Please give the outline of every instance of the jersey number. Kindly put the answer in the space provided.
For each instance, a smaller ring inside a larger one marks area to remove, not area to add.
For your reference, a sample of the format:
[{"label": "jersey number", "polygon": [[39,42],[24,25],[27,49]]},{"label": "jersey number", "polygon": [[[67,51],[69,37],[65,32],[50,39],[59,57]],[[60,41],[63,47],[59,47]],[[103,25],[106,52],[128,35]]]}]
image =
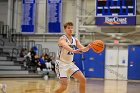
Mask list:
[{"label": "jersey number", "polygon": [[[68,45],[73,49],[75,49],[76,46],[74,45]],[[68,52],[68,55],[74,55],[74,53],[72,52]]]}]

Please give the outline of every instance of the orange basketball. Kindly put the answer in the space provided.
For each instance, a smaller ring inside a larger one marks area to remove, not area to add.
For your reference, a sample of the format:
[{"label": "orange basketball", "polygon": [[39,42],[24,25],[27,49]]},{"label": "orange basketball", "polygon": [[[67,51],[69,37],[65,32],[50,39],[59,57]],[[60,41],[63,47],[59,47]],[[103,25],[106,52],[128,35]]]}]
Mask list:
[{"label": "orange basketball", "polygon": [[104,49],[104,42],[101,40],[96,40],[90,43],[90,44],[93,51],[97,53],[101,53]]}]

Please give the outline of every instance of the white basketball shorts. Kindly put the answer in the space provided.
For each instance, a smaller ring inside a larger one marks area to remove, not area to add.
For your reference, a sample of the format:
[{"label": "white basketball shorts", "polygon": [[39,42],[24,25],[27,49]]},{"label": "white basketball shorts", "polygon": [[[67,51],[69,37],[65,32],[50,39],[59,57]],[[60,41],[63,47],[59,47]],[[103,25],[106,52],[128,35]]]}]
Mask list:
[{"label": "white basketball shorts", "polygon": [[59,60],[56,60],[55,67],[55,68],[57,75],[58,78],[66,78],[71,76],[78,71],[79,71],[79,68],[72,62],[63,62]]}]

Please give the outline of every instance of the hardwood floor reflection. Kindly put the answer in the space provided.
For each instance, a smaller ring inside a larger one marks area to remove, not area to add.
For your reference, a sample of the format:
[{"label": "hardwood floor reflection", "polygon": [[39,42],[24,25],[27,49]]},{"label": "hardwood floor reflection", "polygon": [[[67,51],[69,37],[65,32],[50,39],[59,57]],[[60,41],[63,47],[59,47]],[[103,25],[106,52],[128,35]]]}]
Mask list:
[{"label": "hardwood floor reflection", "polygon": [[[5,78],[0,78],[0,83],[6,84],[7,86],[7,93],[53,93],[53,90],[57,88],[59,84],[58,81],[59,80],[48,79],[50,80],[45,80],[37,78],[28,79],[26,78],[9,78],[3,79]],[[139,93],[140,91],[140,82],[130,82],[124,81],[108,80],[93,80],[89,79],[87,80],[86,93]],[[78,90],[78,82],[74,80],[70,80],[72,81],[69,81],[69,85],[67,91],[63,92],[66,93],[79,93]]]}]

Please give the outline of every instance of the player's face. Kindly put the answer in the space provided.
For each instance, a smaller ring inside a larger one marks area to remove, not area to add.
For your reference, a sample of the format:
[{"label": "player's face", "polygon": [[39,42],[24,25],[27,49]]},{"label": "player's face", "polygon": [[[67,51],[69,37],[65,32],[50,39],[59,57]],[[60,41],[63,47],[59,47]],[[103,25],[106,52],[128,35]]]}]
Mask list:
[{"label": "player's face", "polygon": [[65,29],[66,34],[71,35],[73,34],[73,26],[67,26]]}]

